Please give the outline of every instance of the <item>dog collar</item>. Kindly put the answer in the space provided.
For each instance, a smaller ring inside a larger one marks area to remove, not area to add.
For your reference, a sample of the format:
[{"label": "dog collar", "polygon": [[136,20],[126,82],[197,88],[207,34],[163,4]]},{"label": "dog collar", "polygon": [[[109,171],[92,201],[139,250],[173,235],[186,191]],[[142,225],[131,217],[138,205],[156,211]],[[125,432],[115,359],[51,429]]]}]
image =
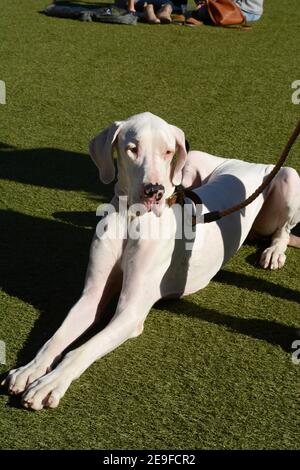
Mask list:
[{"label": "dog collar", "polygon": [[[177,203],[183,207],[185,203],[185,198],[189,199],[194,203],[196,207],[203,204],[202,199],[194,191],[185,188],[181,185],[175,187],[175,189],[173,193],[170,197],[166,199],[166,203],[167,203],[169,207]],[[218,211],[212,211],[203,215],[202,219],[202,223],[208,223],[219,220],[221,217],[221,213]],[[192,226],[195,226],[198,222],[198,218],[195,214],[192,217]]]},{"label": "dog collar", "polygon": [[[175,189],[173,193],[170,197],[166,199],[166,202],[170,208],[172,206],[175,204],[178,204],[183,207],[185,203],[185,198],[187,198],[191,200],[195,205],[197,208],[197,205],[202,205],[202,201],[201,199],[196,193],[191,190],[185,188],[181,185],[175,187]],[[196,226],[197,220],[196,215],[192,215],[192,226]]]}]

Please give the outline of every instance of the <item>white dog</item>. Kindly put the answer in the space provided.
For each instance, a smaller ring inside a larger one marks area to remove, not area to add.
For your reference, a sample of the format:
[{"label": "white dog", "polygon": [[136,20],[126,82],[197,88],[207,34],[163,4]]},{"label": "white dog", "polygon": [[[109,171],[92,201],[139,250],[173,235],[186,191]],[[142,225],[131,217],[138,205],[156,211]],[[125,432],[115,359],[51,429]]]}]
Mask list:
[{"label": "white dog", "polygon": [[[120,196],[128,195],[128,205],[139,203],[144,209],[143,214],[125,216],[118,211],[112,211],[100,222],[106,226],[102,232],[97,231],[92,242],[84,290],[81,297],[71,310],[62,325],[29,364],[10,372],[4,382],[12,394],[23,394],[22,401],[26,408],[37,410],[47,407],[56,407],[73,380],[77,378],[95,361],[113,350],[126,340],[141,334],[147,314],[155,302],[164,297],[190,294],[206,286],[227,259],[237,251],[250,232],[260,235],[272,237],[270,247],[265,250],[261,258],[261,267],[275,269],[283,267],[287,245],[300,247],[300,238],[290,235],[290,229],[300,221],[300,180],[296,171],[290,168],[283,168],[263,194],[245,209],[215,222],[207,224],[200,223],[195,226],[192,240],[178,236],[179,217],[183,209],[167,204],[176,186],[181,182],[186,187],[191,187],[203,202],[202,211],[221,210],[237,203],[249,196],[262,182],[264,178],[272,169],[271,165],[252,164],[236,160],[229,160],[194,151],[186,154],[184,132],[149,113],[142,113],[121,122],[116,122],[96,136],[90,143],[90,154],[99,169],[101,181],[108,184],[115,178],[115,168],[112,155],[114,146],[117,150],[118,181],[115,188],[116,194],[112,202],[117,209]],[[69,352],[61,359],[61,355],[68,346],[94,323],[110,298],[117,291],[121,292],[117,307],[111,322],[104,329],[78,348]],[[159,233],[168,234],[161,237],[149,236],[149,224]],[[125,237],[131,227],[140,237]],[[190,200],[184,220],[194,208]],[[119,237],[115,234],[116,221],[119,225]]]}]

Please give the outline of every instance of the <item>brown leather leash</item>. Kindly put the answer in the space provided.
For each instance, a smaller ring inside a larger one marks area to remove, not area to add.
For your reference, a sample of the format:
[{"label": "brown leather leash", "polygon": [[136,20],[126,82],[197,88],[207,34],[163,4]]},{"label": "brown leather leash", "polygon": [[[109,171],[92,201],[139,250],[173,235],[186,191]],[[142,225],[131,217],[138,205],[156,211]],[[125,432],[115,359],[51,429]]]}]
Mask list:
[{"label": "brown leather leash", "polygon": [[[273,169],[260,186],[255,191],[253,194],[243,201],[231,207],[221,211],[212,211],[205,214],[202,219],[202,223],[208,223],[216,221],[220,219],[244,208],[253,202],[265,189],[268,186],[284,164],[293,145],[300,133],[300,120],[299,120],[285,147],[284,148],[281,155]],[[182,186],[177,186],[173,194],[167,199],[168,206],[171,206],[176,203],[184,206],[184,198],[186,197],[192,200],[196,206],[202,204],[202,200],[196,193],[191,190],[183,188]],[[196,216],[192,216],[192,226],[196,225],[199,221]]]}]

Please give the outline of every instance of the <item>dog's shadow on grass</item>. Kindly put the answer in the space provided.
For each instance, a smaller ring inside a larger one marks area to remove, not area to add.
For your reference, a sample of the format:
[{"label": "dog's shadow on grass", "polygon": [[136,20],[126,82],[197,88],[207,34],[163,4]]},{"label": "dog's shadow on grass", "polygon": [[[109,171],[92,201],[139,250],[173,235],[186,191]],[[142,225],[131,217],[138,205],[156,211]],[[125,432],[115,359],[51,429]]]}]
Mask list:
[{"label": "dog's shadow on grass", "polygon": [[[199,318],[200,320],[227,328],[232,331],[245,335],[252,338],[265,341],[276,346],[280,346],[285,352],[291,352],[291,346],[293,341],[300,338],[300,330],[283,324],[262,319],[242,318],[227,314],[211,309],[197,305],[187,298],[184,298],[179,301],[167,299],[159,302],[154,306],[159,310],[167,310],[177,314],[181,314],[186,316]],[[261,281],[257,280],[258,284]]]},{"label": "dog's shadow on grass", "polygon": [[[69,219],[71,223],[67,224],[58,220],[50,220],[30,216],[11,211],[0,211],[1,226],[6,228],[0,231],[1,260],[0,269],[1,287],[7,294],[31,305],[40,312],[20,351],[19,350],[14,368],[23,365],[33,359],[39,349],[59,327],[71,307],[80,296],[83,286],[93,229],[88,227],[94,218],[93,226],[96,226],[96,215],[88,213],[70,213]],[[116,303],[115,298],[108,307],[100,322],[92,329],[86,332],[72,347],[78,346],[106,325],[115,311]],[[19,398],[11,397],[7,406],[16,407],[20,406]],[[63,220],[61,212],[54,215]],[[20,318],[22,315],[22,306],[20,306]],[[7,393],[1,388],[1,394]],[[3,379],[6,374],[1,374]],[[71,225],[76,221],[76,225]]]},{"label": "dog's shadow on grass", "polygon": [[253,276],[226,270],[227,269],[222,269],[214,278],[214,280],[220,283],[235,286],[252,291],[269,294],[276,298],[281,298],[286,300],[295,302],[300,304],[300,291],[294,290],[287,287],[276,284],[270,281],[264,279],[260,279]]},{"label": "dog's shadow on grass", "polygon": [[53,220],[44,219],[30,216],[11,211],[0,211],[1,226],[6,228],[0,234],[1,253],[2,261],[0,265],[0,272],[2,289],[10,295],[28,303],[41,312],[18,358],[18,364],[31,359],[39,346],[57,329],[68,310],[79,296],[82,289],[92,234],[92,230]]},{"label": "dog's shadow on grass", "polygon": [[[84,268],[93,231],[57,221],[34,217],[11,211],[0,211],[0,217],[2,229],[0,233],[1,259],[0,269],[1,287],[7,294],[31,305],[40,312],[21,349],[18,353],[14,367],[23,365],[33,358],[37,351],[59,326],[74,301],[80,294],[84,277]],[[21,405],[18,398],[11,397],[7,406],[17,407]],[[17,328],[22,321],[15,318],[14,322]],[[27,313],[22,313],[22,305],[20,305],[19,317]],[[1,388],[1,394],[6,393],[5,389]]]},{"label": "dog's shadow on grass", "polygon": [[[26,362],[33,357],[37,349],[60,325],[68,310],[78,298],[82,289],[89,252],[89,247],[97,220],[96,214],[89,212],[58,212],[53,214],[54,220],[31,216],[3,209],[0,213],[1,228],[0,235],[0,247],[1,255],[0,272],[2,289],[10,295],[16,297],[38,309],[41,313],[17,359],[18,365]],[[0,171],[1,179],[42,187],[70,191],[82,191],[95,200],[109,200],[113,192],[112,185],[105,186],[100,183],[97,170],[88,155],[59,149],[43,148],[21,150],[0,142]]]},{"label": "dog's shadow on grass", "polygon": [[71,191],[84,191],[91,197],[100,199],[100,195],[108,200],[113,192],[113,186],[101,184],[99,178],[97,169],[88,155],[82,153],[50,148],[17,149],[6,144],[0,142],[0,175],[1,179],[53,189],[59,189]]}]

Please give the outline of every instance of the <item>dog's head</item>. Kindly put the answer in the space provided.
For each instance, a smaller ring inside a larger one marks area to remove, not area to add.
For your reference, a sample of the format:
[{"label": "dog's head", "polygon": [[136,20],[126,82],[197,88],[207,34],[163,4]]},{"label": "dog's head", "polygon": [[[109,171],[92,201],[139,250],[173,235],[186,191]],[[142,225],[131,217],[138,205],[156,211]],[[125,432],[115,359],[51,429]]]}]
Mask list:
[{"label": "dog's head", "polygon": [[180,184],[182,176],[182,171],[187,155],[185,144],[185,137],[183,131],[149,112],[145,112],[131,117],[124,121],[114,123],[96,136],[90,143],[90,154],[99,171],[101,181],[107,184],[113,181],[115,177],[115,168],[113,160],[113,149],[117,149],[118,182],[116,187],[118,194],[127,195],[129,204],[142,203],[148,211],[152,210],[159,216],[165,201],[174,191],[174,185]]}]

